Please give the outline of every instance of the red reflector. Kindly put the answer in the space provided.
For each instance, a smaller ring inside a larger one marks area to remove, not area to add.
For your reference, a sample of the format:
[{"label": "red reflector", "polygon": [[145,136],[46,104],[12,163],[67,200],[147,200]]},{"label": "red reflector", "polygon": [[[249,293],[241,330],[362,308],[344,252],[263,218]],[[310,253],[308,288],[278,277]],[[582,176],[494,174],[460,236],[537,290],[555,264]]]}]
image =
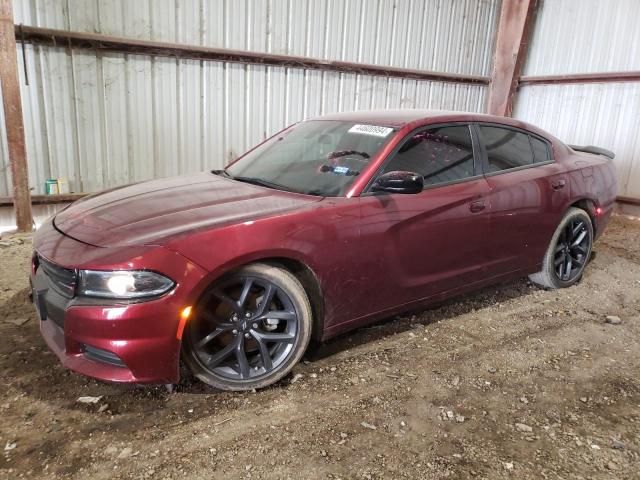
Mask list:
[{"label": "red reflector", "polygon": [[602,213],[602,208],[598,207],[597,207],[595,211],[596,214],[599,215]]}]

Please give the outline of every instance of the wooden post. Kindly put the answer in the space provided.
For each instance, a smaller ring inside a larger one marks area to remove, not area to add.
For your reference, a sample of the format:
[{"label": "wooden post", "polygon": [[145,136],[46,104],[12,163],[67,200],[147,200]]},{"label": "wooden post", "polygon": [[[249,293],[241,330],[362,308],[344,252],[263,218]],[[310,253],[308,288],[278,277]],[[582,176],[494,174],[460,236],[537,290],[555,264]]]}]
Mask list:
[{"label": "wooden post", "polygon": [[3,101],[8,148],[12,179],[14,205],[18,232],[28,232],[32,230],[33,221],[28,176],[23,119],[21,104],[15,35],[12,8],[12,0],[0,0],[0,82]]},{"label": "wooden post", "polygon": [[503,0],[501,9],[496,41],[492,74],[488,97],[487,112],[494,115],[510,116],[513,108],[513,99],[518,83],[518,78],[525,59],[532,24],[538,0]]}]

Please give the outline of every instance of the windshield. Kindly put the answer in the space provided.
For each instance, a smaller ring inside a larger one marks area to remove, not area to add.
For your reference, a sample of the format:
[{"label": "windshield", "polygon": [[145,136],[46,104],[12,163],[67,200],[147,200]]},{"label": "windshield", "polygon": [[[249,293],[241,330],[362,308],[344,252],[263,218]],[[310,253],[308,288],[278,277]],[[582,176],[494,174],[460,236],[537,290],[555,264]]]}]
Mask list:
[{"label": "windshield", "polygon": [[234,163],[226,169],[225,173],[237,180],[294,192],[325,196],[342,196],[375,155],[393,136],[394,129],[387,127],[358,124],[351,122],[316,120],[303,122],[272,138]]}]

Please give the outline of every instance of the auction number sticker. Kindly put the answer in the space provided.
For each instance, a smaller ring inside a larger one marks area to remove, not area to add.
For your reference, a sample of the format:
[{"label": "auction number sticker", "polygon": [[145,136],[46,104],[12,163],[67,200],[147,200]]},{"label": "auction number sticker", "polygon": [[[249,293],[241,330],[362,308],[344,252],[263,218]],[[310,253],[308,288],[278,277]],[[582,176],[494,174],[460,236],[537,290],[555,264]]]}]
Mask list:
[{"label": "auction number sticker", "polygon": [[389,135],[393,130],[392,128],[372,125],[366,125],[356,124],[347,131],[350,133],[355,133],[375,136],[380,137],[385,137]]}]

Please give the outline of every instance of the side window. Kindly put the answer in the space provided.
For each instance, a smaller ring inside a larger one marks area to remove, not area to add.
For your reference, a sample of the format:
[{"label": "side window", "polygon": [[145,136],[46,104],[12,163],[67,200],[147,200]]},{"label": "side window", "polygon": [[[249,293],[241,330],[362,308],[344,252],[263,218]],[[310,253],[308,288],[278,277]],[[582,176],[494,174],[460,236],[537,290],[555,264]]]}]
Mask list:
[{"label": "side window", "polygon": [[481,136],[486,150],[488,163],[488,173],[529,165],[533,164],[533,153],[529,139],[529,135],[515,130],[483,125],[480,125]]},{"label": "side window", "polygon": [[536,163],[550,161],[549,154],[547,143],[535,137],[531,136],[530,137],[534,155],[534,162]]},{"label": "side window", "polygon": [[470,130],[468,125],[431,128],[414,134],[408,139],[385,167],[383,172],[396,171],[409,171],[423,175],[425,185],[433,185],[455,181],[474,176],[474,163],[473,150]]}]

